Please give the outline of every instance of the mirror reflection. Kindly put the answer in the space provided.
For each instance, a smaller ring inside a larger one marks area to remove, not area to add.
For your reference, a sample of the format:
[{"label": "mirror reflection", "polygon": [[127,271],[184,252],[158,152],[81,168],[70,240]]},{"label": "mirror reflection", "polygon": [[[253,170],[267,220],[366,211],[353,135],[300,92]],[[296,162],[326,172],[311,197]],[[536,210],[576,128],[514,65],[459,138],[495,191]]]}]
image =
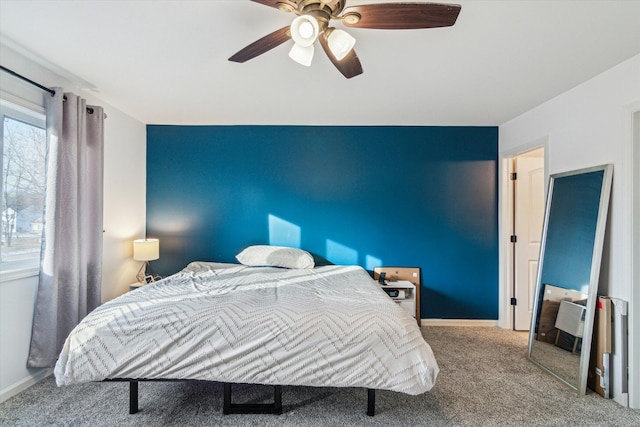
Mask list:
[{"label": "mirror reflection", "polygon": [[552,370],[566,381],[578,385],[578,370],[582,346],[582,340],[584,333],[584,323],[587,299],[588,295],[583,293],[547,284],[544,284],[543,299],[541,304],[537,331],[534,357],[540,363]]},{"label": "mirror reflection", "polygon": [[575,389],[581,394],[585,393],[599,275],[602,248],[611,181],[611,164],[599,167],[552,175],[550,179],[541,245],[537,287],[529,341],[529,355],[530,359]]}]

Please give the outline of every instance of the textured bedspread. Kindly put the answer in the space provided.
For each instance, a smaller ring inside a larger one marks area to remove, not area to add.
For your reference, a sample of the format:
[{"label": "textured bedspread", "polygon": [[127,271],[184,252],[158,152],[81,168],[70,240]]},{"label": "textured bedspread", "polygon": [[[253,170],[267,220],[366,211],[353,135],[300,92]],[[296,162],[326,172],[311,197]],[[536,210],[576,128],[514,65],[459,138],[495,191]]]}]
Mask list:
[{"label": "textured bedspread", "polygon": [[240,383],[372,388],[419,394],[432,388],[439,370],[431,349],[422,337],[414,319],[389,298],[361,267],[330,266],[301,270],[247,267],[233,264],[199,263],[195,262],[182,271],[159,282],[139,288],[101,306],[88,315],[72,332],[66,341],[55,368],[55,375],[58,386],[113,378],[142,379],[193,379]]}]

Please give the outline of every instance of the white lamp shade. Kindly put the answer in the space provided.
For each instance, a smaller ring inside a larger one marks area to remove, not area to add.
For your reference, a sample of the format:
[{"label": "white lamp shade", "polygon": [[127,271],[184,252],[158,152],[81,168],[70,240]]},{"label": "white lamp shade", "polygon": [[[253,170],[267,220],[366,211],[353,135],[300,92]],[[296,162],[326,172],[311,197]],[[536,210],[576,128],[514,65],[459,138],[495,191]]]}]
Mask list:
[{"label": "white lamp shade", "polygon": [[296,45],[307,47],[312,45],[317,39],[319,32],[319,24],[315,17],[308,15],[302,15],[295,18],[290,26],[291,36]]},{"label": "white lamp shade", "polygon": [[329,48],[337,60],[342,60],[353,48],[356,42],[355,38],[346,32],[342,30],[337,29],[332,31],[329,35],[327,40]]},{"label": "white lamp shade", "polygon": [[314,46],[312,45],[305,47],[299,45],[295,43],[289,53],[289,57],[300,64],[308,67],[311,65],[314,53]]},{"label": "white lamp shade", "polygon": [[133,241],[133,256],[134,260],[143,261],[147,261],[159,259],[159,239],[139,239]]}]

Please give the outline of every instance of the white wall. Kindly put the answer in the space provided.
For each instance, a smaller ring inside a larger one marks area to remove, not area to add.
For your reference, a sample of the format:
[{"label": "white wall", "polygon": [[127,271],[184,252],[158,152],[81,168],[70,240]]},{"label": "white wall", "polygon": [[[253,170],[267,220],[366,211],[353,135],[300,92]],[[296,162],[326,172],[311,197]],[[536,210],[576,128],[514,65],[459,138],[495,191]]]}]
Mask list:
[{"label": "white wall", "polygon": [[[104,245],[102,300],[107,301],[125,292],[129,283],[134,282],[139,265],[131,259],[131,240],[144,237],[146,209],[146,126],[100,100],[95,96],[77,87],[67,78],[62,77],[0,43],[0,56],[2,65],[47,87],[58,86],[87,98],[89,104],[102,105],[107,116],[105,123],[104,198]],[[13,280],[0,280],[0,402],[12,396],[47,374],[47,370],[26,370],[26,362],[29,346],[35,297],[37,289],[37,277],[32,276]],[[0,71],[0,90],[41,106],[44,92]]]},{"label": "white wall", "polygon": [[[549,174],[608,163],[614,163],[614,175],[608,224],[606,233],[600,280],[599,293],[632,302],[640,291],[632,278],[632,242],[630,230],[633,223],[632,208],[632,160],[629,156],[631,141],[633,110],[640,110],[640,54],[600,75],[502,125],[499,129],[499,148],[500,154],[517,152],[520,147],[526,147],[533,141],[548,138],[548,162]],[[640,354],[630,353],[629,390],[630,405],[640,409]],[[620,377],[623,373],[619,353],[614,360],[613,375],[613,397],[623,399]],[[630,325],[630,346],[637,349],[640,338],[640,331]],[[636,325],[640,309],[635,303],[631,308],[630,321]]]}]

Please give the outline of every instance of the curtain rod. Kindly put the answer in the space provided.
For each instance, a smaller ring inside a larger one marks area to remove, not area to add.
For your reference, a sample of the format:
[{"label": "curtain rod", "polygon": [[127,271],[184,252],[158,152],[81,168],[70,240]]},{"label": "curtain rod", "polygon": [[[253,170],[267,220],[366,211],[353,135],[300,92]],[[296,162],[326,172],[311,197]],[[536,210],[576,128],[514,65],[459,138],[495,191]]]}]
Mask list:
[{"label": "curtain rod", "polygon": [[[0,70],[1,70],[9,74],[30,84],[37,87],[42,90],[48,92],[52,96],[56,95],[56,91],[52,89],[38,83],[26,77],[21,75],[16,72],[1,65],[0,66]],[[89,114],[93,114],[94,109],[90,107],[85,108]],[[63,96],[63,101],[67,100],[66,96]],[[105,116],[106,119],[106,113]]]},{"label": "curtain rod", "polygon": [[5,67],[0,65],[1,70],[6,72],[11,75],[31,84],[32,85],[37,87],[51,94],[51,96],[54,96],[56,92],[54,90],[44,86],[32,80],[17,73],[16,72]]}]

